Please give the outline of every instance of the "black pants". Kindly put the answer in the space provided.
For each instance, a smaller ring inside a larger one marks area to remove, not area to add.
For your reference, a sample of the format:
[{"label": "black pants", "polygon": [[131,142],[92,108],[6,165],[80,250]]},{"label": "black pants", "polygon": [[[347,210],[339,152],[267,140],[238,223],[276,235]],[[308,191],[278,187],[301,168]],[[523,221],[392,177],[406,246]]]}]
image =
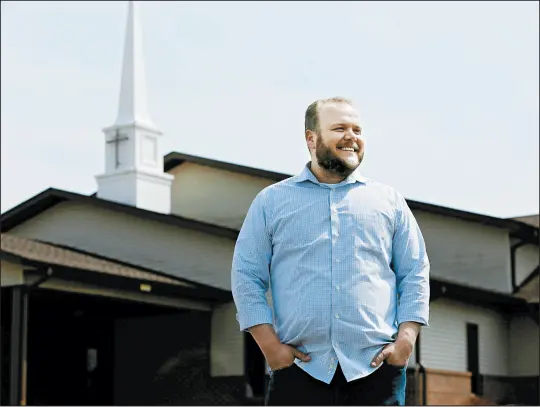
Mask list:
[{"label": "black pants", "polygon": [[273,372],[270,381],[264,405],[323,405],[327,406],[336,405],[404,405],[406,381],[406,369],[393,366],[384,362],[382,366],[370,375],[348,383],[345,378],[339,365],[331,383],[327,384],[312,377],[294,364],[290,367]]}]

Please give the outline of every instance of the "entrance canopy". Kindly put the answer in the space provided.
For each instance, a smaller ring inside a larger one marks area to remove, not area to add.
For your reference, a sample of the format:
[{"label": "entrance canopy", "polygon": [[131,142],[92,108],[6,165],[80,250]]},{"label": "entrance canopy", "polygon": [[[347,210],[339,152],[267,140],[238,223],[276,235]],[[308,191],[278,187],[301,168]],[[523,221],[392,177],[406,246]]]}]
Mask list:
[{"label": "entrance canopy", "polygon": [[117,297],[136,295],[137,299],[147,302],[154,300],[162,302],[167,298],[178,300],[181,299],[202,302],[209,304],[222,304],[232,300],[232,294],[228,291],[160,273],[100,256],[97,254],[84,252],[74,248],[61,246],[8,234],[2,234],[0,258],[6,262],[20,264],[23,275],[17,279],[27,285],[38,285],[43,288],[60,289],[67,291],[93,291],[87,293],[110,295]]},{"label": "entrance canopy", "polygon": [[[160,337],[155,347],[164,348],[168,339],[174,339],[174,349],[179,346],[191,346],[188,340],[200,340],[207,344],[210,339],[210,311],[217,305],[228,303],[232,300],[231,292],[174,277],[75,249],[13,235],[1,234],[2,296],[2,363],[2,404],[25,405],[39,395],[45,394],[60,395],[63,391],[39,391],[40,382],[52,385],[45,380],[52,373],[39,370],[40,365],[56,366],[58,371],[72,372],[69,377],[75,383],[84,385],[92,378],[94,384],[88,389],[73,384],[73,397],[83,397],[83,390],[90,392],[86,397],[96,405],[102,404],[109,405],[113,390],[120,395],[130,394],[118,387],[111,389],[103,384],[113,383],[111,363],[131,374],[127,362],[134,359],[129,349]],[[76,359],[84,352],[98,352],[102,371],[86,373],[84,360]],[[144,354],[153,364],[152,353],[137,348],[135,353],[140,356]],[[77,375],[74,367],[65,367],[73,361],[77,366]],[[47,356],[55,356],[54,363],[50,360],[43,362]],[[191,334],[186,336],[184,330],[189,325]]]}]

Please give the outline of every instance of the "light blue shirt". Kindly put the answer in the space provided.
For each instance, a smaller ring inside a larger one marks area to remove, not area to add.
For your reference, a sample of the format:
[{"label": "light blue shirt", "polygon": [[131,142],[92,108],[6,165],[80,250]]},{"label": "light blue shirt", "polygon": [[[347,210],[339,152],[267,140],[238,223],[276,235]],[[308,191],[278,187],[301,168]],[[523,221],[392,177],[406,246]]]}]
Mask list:
[{"label": "light blue shirt", "polygon": [[[331,381],[339,362],[346,379],[350,381],[366,376],[376,369],[370,366],[371,361],[385,345],[395,340],[400,322],[412,321],[428,326],[429,310],[429,262],[421,231],[403,196],[391,187],[360,176],[358,170],[339,184],[320,184],[307,165],[301,174],[267,187],[256,196],[248,212],[238,237],[234,253],[231,276],[233,297],[237,308],[237,318],[241,331],[259,324],[273,324],[281,343],[289,344],[310,355],[312,360],[306,363],[296,359],[295,363],[313,377],[327,383]],[[265,294],[271,288],[273,311]]]}]

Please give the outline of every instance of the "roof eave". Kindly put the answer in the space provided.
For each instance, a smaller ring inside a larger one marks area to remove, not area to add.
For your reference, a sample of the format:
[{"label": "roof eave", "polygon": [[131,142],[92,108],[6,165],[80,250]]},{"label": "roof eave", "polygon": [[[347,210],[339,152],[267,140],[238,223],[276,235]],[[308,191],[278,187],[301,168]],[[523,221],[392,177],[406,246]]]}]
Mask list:
[{"label": "roof eave", "polygon": [[51,188],[31,198],[20,205],[1,215],[0,216],[0,231],[3,233],[8,231],[22,223],[61,202],[71,201],[86,204],[95,205],[103,208],[117,211],[135,216],[139,216],[152,220],[189,229],[235,240],[238,235],[238,231],[233,229],[186,218],[170,214],[163,214],[146,210],[131,206],[98,198],[55,189]]},{"label": "roof eave", "polygon": [[[98,199],[95,195],[89,196],[75,194],[55,189],[49,188],[0,216],[0,230],[4,232],[9,230],[28,219],[44,211],[60,202],[73,199],[92,199],[112,209],[119,209],[123,206],[123,211],[139,215],[146,213],[158,220],[169,221],[176,218],[176,223],[180,226],[236,239],[239,230],[230,229],[207,223],[187,219],[173,215],[156,214],[152,212],[129,206]],[[524,223],[513,219],[503,219],[417,201],[407,199],[409,206],[413,209],[455,218],[509,230],[512,236],[531,244],[540,245],[539,228]],[[290,175],[258,169],[176,152],[171,152],[164,157],[164,167],[166,172],[186,162],[190,162],[234,172],[263,178],[277,182],[289,178]]]},{"label": "roof eave", "polygon": [[435,301],[439,299],[446,298],[474,305],[479,305],[497,309],[508,312],[521,311],[526,311],[528,306],[526,301],[520,298],[514,297],[511,293],[506,294],[484,289],[431,278],[430,283],[431,299]]},{"label": "roof eave", "polygon": [[[533,244],[539,245],[539,239],[538,228],[512,219],[504,219],[441,206],[407,199],[407,202],[411,209],[437,214],[444,216],[458,218],[464,220],[509,230],[519,238]],[[277,182],[290,178],[291,175],[269,171],[210,159],[181,153],[173,151],[164,156],[164,169],[167,173],[174,168],[186,162],[194,163],[215,168],[262,178]]]},{"label": "roof eave", "polygon": [[161,295],[200,301],[206,301],[215,304],[220,304],[232,301],[232,293],[229,291],[199,284],[195,286],[191,287],[169,284],[137,278],[106,274],[88,270],[71,267],[29,259],[22,256],[0,251],[0,258],[12,261],[17,259],[26,271],[38,270],[51,268],[53,271],[53,276],[57,278],[114,289],[120,289],[132,292],[141,292],[141,284],[145,284],[151,287],[151,293],[155,295]]}]

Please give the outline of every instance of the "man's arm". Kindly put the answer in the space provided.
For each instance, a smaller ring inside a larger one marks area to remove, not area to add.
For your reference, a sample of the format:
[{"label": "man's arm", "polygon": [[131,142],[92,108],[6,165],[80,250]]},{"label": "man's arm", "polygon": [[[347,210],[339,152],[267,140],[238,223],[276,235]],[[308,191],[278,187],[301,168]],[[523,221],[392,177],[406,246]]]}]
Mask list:
[{"label": "man's arm", "polygon": [[237,239],[233,257],[231,275],[231,282],[233,298],[237,309],[237,318],[241,330],[248,331],[251,327],[262,324],[273,324],[272,311],[267,301],[266,294],[269,288],[270,274],[269,270],[272,253],[271,238],[267,228],[263,192],[257,195],[249,209]]},{"label": "man's arm", "polygon": [[376,366],[390,356],[396,364],[405,364],[410,356],[421,326],[427,326],[429,321],[429,298],[430,294],[429,277],[430,266],[423,237],[415,218],[403,197],[399,193],[396,206],[395,229],[393,240],[392,262],[396,278],[398,299],[397,320],[399,327],[398,335],[395,343],[388,346],[373,360],[373,365]]},{"label": "man's arm", "polygon": [[398,195],[396,209],[395,230],[393,242],[392,262],[396,276],[399,299],[397,317],[399,325],[405,322],[416,322],[421,325],[428,325],[429,317],[429,301],[430,291],[429,278],[430,266],[424,239],[419,226],[412,212],[402,196]]},{"label": "man's arm", "polygon": [[256,197],[249,210],[238,237],[233,258],[231,277],[233,298],[237,308],[237,318],[241,330],[250,332],[264,355],[270,368],[274,370],[288,366],[294,362],[295,357],[308,361],[308,356],[292,347],[281,343],[273,328],[272,311],[267,301],[266,294],[269,288],[270,275],[269,270],[272,254],[272,247],[271,238],[267,227],[263,192]]}]

